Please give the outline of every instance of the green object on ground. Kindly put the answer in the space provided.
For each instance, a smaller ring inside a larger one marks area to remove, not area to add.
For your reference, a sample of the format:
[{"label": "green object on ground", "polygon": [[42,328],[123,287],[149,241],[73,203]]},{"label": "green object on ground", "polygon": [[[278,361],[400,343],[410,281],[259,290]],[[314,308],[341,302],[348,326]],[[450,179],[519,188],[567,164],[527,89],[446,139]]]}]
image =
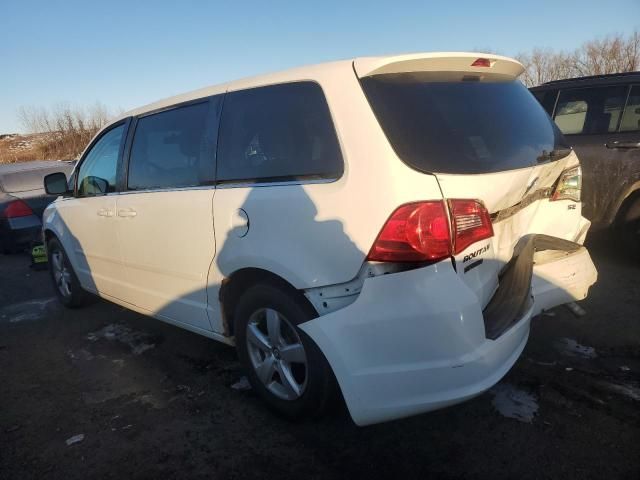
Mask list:
[{"label": "green object on ground", "polygon": [[40,244],[33,247],[31,253],[33,264],[39,264],[47,262],[47,256],[46,251],[44,245]]}]

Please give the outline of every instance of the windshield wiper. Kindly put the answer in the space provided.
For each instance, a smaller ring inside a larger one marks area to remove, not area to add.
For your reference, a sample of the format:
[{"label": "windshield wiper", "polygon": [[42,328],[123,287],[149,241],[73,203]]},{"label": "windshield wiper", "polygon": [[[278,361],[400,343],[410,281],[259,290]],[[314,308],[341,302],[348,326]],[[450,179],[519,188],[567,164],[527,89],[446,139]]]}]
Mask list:
[{"label": "windshield wiper", "polygon": [[560,148],[549,151],[543,150],[542,154],[537,157],[537,163],[544,163],[561,159],[567,157],[572,151],[572,147],[566,148]]}]

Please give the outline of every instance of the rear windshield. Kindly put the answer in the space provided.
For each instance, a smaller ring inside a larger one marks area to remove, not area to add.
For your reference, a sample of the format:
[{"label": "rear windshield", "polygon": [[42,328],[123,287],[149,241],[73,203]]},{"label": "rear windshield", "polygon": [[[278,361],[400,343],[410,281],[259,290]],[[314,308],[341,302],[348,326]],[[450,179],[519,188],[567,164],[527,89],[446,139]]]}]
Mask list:
[{"label": "rear windshield", "polygon": [[471,76],[456,80],[443,79],[442,74],[410,73],[378,75],[361,79],[364,91],[379,122],[398,156],[413,168],[427,172],[463,174],[486,173],[529,167],[550,159],[549,153],[568,148],[561,133],[538,102],[519,80],[504,80],[499,77],[488,79]]}]

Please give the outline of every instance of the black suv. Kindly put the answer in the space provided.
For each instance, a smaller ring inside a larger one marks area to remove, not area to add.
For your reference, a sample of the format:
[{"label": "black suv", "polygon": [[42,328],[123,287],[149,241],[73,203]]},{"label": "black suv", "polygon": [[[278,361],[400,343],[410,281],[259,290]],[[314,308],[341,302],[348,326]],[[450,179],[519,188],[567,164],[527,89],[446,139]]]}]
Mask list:
[{"label": "black suv", "polygon": [[583,180],[582,197],[584,215],[591,220],[594,229],[613,226],[620,229],[623,236],[637,252],[640,241],[640,71],[620,74],[593,76],[554,81],[530,89],[556,123],[578,155],[583,169]]}]

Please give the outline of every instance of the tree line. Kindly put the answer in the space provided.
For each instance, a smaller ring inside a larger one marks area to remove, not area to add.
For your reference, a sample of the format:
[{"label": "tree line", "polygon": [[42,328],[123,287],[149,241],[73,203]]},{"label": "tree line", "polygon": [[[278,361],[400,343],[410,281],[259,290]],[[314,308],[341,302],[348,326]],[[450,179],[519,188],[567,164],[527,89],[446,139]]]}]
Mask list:
[{"label": "tree line", "polygon": [[[635,71],[640,70],[640,33],[635,31],[628,35],[616,34],[586,42],[572,51],[555,50],[547,48],[536,48],[515,57],[526,67],[521,79],[526,86],[530,87],[554,80],[583,76]],[[40,134],[32,149],[21,159],[76,159],[91,139],[114,116],[107,107],[98,103],[90,107],[74,107],[67,104],[60,104],[53,108],[35,107],[21,107],[18,112],[19,121],[24,129],[30,133]]]},{"label": "tree line", "polygon": [[515,57],[522,63],[525,69],[521,79],[526,86],[530,87],[551,81],[576,77],[607,74],[636,71],[640,70],[640,32],[636,31],[628,35],[616,34],[599,39],[589,40],[573,51],[556,50],[545,48],[535,48],[529,52],[519,54]]}]

